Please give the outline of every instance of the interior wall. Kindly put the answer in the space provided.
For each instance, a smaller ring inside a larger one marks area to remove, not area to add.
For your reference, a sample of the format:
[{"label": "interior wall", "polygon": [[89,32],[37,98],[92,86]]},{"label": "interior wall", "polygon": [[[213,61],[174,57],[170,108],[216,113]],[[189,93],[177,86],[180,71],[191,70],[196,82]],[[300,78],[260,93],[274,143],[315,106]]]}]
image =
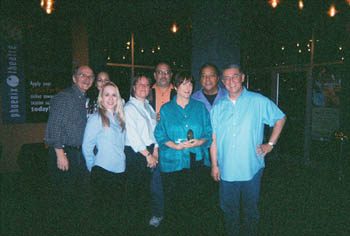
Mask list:
[{"label": "interior wall", "polygon": [[[0,173],[21,171],[17,163],[20,151],[23,144],[40,143],[44,143],[46,123],[37,123],[15,124],[3,124],[2,119],[2,106],[0,106],[0,143],[2,147],[2,152],[0,156]],[[87,22],[83,18],[77,17],[72,24],[72,66],[73,68],[79,65],[88,64],[89,60],[88,55],[88,45]],[[2,99],[0,95],[0,104],[2,103]]]}]

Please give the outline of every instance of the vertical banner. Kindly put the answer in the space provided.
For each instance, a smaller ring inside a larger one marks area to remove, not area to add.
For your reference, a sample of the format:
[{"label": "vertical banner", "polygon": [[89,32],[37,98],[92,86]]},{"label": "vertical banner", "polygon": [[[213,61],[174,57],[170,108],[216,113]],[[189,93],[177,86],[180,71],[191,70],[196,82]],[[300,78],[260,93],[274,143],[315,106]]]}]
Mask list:
[{"label": "vertical banner", "polygon": [[1,76],[1,85],[2,107],[2,118],[4,124],[16,124],[25,123],[26,119],[25,92],[24,69],[23,51],[22,50],[21,43],[18,41],[6,41],[2,43],[2,56],[1,69],[2,67]]}]

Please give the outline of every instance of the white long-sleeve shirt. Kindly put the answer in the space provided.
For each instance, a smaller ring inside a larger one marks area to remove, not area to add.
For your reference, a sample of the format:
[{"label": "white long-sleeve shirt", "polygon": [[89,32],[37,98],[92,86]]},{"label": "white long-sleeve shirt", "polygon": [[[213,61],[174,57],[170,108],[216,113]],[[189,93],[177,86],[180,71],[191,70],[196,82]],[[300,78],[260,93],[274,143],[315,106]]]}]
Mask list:
[{"label": "white long-sleeve shirt", "polygon": [[157,148],[157,145],[154,135],[154,131],[156,124],[156,115],[154,110],[146,99],[145,103],[131,96],[130,99],[124,107],[126,127],[126,138],[125,145],[131,147],[135,152],[139,152],[145,150],[147,146],[154,144]]}]

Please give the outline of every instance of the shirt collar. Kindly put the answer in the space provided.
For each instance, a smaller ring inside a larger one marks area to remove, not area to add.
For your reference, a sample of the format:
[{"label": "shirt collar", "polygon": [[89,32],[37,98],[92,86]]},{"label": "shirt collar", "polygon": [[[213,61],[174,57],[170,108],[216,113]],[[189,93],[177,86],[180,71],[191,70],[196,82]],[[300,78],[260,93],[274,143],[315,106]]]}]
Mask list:
[{"label": "shirt collar", "polygon": [[[189,102],[185,107],[184,109],[189,109],[193,102],[191,101],[193,101],[192,97],[190,97]],[[175,95],[171,101],[172,102],[177,106],[180,107],[177,103],[176,98],[177,100],[177,95]]]},{"label": "shirt collar", "polygon": [[[158,84],[155,84],[151,87],[153,88],[158,89],[160,88],[156,85]],[[170,84],[169,88],[168,89],[170,90],[174,88],[173,84]]]},{"label": "shirt collar", "polygon": [[78,97],[84,96],[85,98],[85,94],[82,92],[81,91],[74,83],[72,86],[73,91],[77,94]]},{"label": "shirt collar", "polygon": [[[243,87],[243,91],[242,92],[236,100],[236,104],[239,100],[244,99],[244,98],[246,95],[247,93],[247,91],[244,85]],[[229,96],[229,92],[226,93],[226,98],[230,100],[231,100]]]},{"label": "shirt collar", "polygon": [[[142,105],[143,107],[143,102],[132,96],[131,95],[129,101],[130,101],[135,104],[138,105]],[[149,104],[149,102],[147,98],[145,101],[146,104]]]}]

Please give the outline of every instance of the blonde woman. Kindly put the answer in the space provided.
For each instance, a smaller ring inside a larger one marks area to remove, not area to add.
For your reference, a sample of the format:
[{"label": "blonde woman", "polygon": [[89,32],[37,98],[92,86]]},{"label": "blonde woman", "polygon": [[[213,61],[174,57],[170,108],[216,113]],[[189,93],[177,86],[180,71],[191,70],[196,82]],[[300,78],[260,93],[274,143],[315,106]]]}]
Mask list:
[{"label": "blonde woman", "polygon": [[[106,82],[103,86],[98,95],[98,101],[99,107],[98,111],[90,116],[85,130],[82,148],[88,170],[91,172],[91,184],[93,197],[92,208],[93,228],[100,233],[111,233],[112,227],[117,221],[119,226],[120,224],[122,213],[121,209],[123,204],[125,184],[125,156],[124,152],[125,136],[125,121],[122,100],[117,86],[112,82]],[[95,156],[94,151],[95,145],[98,150]]]}]

